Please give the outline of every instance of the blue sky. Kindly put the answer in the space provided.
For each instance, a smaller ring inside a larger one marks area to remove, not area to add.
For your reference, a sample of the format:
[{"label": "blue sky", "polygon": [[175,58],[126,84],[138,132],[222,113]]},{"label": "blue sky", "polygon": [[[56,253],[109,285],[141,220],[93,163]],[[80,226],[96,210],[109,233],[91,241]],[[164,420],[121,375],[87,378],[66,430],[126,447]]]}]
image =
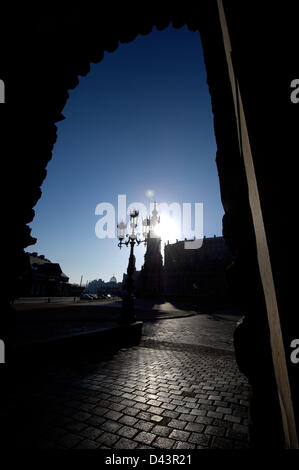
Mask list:
[{"label": "blue sky", "polygon": [[[149,201],[188,203],[203,203],[203,232],[206,236],[221,235],[221,222],[223,214],[215,159],[216,151],[210,96],[208,90],[199,32],[190,32],[186,27],[176,30],[171,27],[161,32],[155,30],[147,36],[140,36],[128,44],[123,44],[113,53],[106,53],[102,63],[92,64],[90,73],[85,77],[80,77],[79,84],[75,89],[69,91],[70,97],[63,112],[66,119],[58,124],[58,137],[42,188],[42,196],[35,208],[36,214],[31,226],[33,236],[38,239],[37,243],[26,250],[43,254],[53,262],[58,262],[63,270],[70,278],[70,282],[79,282],[82,274],[84,282],[100,278],[106,281],[114,274],[120,282],[127,267],[129,248],[118,249],[116,238],[98,239],[94,228],[100,216],[95,214],[95,207],[102,202],[111,203],[117,211],[118,194],[126,194],[127,204],[138,201],[149,207]],[[136,268],[140,269],[145,251],[144,244],[136,248]],[[151,199],[145,195],[149,188],[155,193]]]}]

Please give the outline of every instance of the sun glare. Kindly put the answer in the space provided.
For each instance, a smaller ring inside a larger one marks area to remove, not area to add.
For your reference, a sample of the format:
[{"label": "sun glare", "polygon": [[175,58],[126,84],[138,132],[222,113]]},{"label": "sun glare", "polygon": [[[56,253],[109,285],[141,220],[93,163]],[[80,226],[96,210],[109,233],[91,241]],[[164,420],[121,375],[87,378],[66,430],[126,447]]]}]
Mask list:
[{"label": "sun glare", "polygon": [[155,233],[159,236],[160,236],[163,243],[167,243],[167,241],[172,242],[172,243],[176,241],[176,239],[180,239],[181,233],[180,234],[180,229],[176,221],[172,218],[170,216],[161,214],[160,220],[160,224],[157,225],[155,229]]}]

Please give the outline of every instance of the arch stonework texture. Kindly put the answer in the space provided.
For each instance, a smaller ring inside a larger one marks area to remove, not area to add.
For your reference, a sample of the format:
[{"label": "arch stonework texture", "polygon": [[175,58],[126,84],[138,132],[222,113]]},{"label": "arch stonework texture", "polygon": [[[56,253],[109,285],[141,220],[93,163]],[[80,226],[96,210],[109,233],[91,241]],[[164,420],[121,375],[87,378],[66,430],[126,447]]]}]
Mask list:
[{"label": "arch stonework texture", "polygon": [[[172,24],[176,29],[186,25],[191,30],[200,32],[203,46],[207,77],[211,98],[217,147],[216,159],[224,210],[223,233],[226,242],[235,256],[235,261],[228,269],[227,274],[233,297],[244,312],[245,320],[238,330],[235,340],[237,361],[241,370],[247,375],[252,386],[253,444],[284,446],[283,428],[272,360],[265,298],[257,259],[255,234],[248,194],[248,187],[245,169],[238,142],[238,126],[217,4],[216,0],[208,2],[198,2],[197,7],[172,7],[165,11],[153,6],[149,10],[130,8],[97,11],[87,7],[55,10],[41,7],[39,13],[30,10],[11,17],[10,28],[1,32],[10,46],[10,60],[11,70],[6,88],[6,109],[1,108],[2,129],[9,145],[8,162],[10,166],[6,198],[5,243],[9,257],[6,267],[7,285],[2,313],[1,336],[9,341],[9,329],[13,327],[14,315],[10,302],[18,293],[18,277],[26,262],[23,250],[33,242],[28,225],[34,217],[34,207],[41,195],[41,187],[57,136],[57,122],[63,119],[63,109],[69,96],[68,91],[78,85],[78,76],[85,76],[90,71],[90,63],[101,62],[105,51],[114,52],[120,43],[133,41],[139,34],[149,34],[155,25],[160,31]],[[285,348],[294,409],[298,428],[298,384],[295,380],[296,366],[290,362],[288,353],[291,340],[296,337],[297,320],[289,306],[289,260],[286,254],[285,229],[292,198],[290,191],[282,190],[281,182],[292,172],[292,162],[287,159],[286,143],[294,143],[295,111],[288,98],[289,84],[296,75],[292,62],[281,56],[277,57],[277,51],[294,44],[276,26],[283,23],[283,12],[278,5],[275,12],[247,0],[243,2],[223,1],[232,47],[231,58],[242,96],[267,238]],[[289,123],[287,127],[282,128],[282,121]]]}]

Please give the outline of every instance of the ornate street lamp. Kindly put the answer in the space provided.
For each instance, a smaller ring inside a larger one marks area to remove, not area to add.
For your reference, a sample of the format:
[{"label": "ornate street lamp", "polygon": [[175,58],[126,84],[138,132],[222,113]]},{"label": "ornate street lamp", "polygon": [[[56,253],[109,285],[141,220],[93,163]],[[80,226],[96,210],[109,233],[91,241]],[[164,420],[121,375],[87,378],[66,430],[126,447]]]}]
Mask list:
[{"label": "ornate street lamp", "polygon": [[136,319],[134,309],[134,298],[133,294],[134,282],[133,276],[135,271],[135,263],[134,248],[135,244],[147,243],[147,241],[152,229],[151,221],[148,217],[142,221],[144,239],[139,239],[139,233],[135,232],[136,227],[137,229],[139,212],[138,210],[133,210],[130,214],[130,221],[131,233],[126,235],[127,224],[122,221],[117,225],[119,242],[118,245],[121,250],[122,245],[129,246],[130,244],[130,253],[125,286],[127,293],[123,298],[121,323],[133,323]]}]

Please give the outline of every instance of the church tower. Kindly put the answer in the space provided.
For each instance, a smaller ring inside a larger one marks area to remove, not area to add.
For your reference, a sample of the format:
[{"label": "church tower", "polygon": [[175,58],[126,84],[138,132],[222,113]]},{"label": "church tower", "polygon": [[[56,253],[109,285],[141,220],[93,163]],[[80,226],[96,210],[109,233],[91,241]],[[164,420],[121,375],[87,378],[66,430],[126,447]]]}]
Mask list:
[{"label": "church tower", "polygon": [[156,297],[162,292],[162,268],[161,237],[157,235],[157,228],[160,221],[156,207],[156,202],[150,219],[146,219],[146,222],[151,228],[147,236],[147,249],[144,257],[145,261],[141,271],[142,291],[143,297]]}]

